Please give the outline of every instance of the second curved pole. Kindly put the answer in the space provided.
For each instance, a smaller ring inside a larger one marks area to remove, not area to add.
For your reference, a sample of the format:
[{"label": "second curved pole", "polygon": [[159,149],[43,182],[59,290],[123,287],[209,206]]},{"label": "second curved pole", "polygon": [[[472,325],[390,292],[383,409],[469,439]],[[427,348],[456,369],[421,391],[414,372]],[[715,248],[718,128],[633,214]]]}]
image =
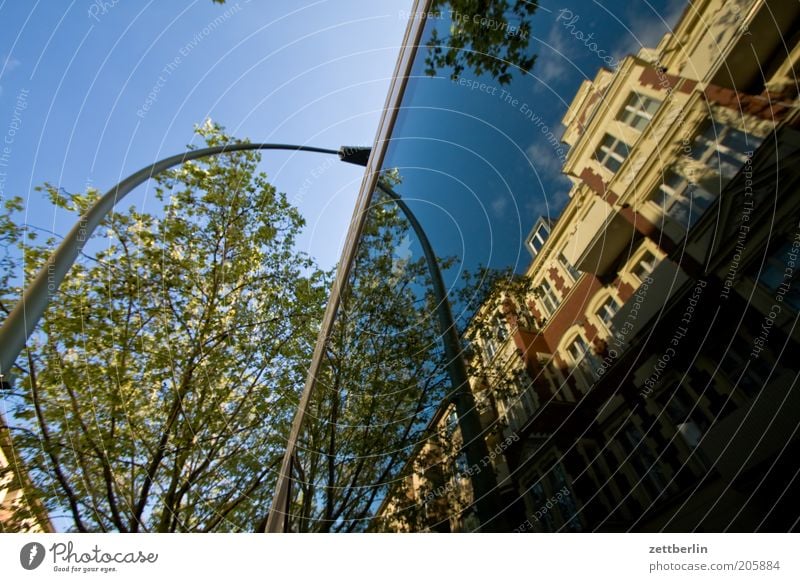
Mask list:
[{"label": "second curved pole", "polygon": [[[431,277],[436,306],[437,318],[453,392],[451,398],[456,408],[458,423],[468,464],[472,467],[482,468],[490,457],[474,395],[471,391],[460,338],[436,255],[424,230],[413,213],[402,198],[380,179],[376,186],[399,207],[419,239]],[[494,471],[480,470],[470,476],[476,508],[482,531],[505,531],[501,513],[502,507]]]}]

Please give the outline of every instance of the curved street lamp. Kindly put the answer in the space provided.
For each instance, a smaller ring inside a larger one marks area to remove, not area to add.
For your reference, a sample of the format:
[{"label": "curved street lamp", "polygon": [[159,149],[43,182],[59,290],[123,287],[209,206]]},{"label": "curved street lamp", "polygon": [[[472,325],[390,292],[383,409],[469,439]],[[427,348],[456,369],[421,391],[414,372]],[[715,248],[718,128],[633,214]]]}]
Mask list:
[{"label": "curved street lamp", "polygon": [[[127,177],[108,191],[81,217],[39,271],[34,280],[24,291],[22,297],[0,327],[0,388],[11,386],[10,369],[24,348],[56,291],[93,232],[121,199],[138,186],[167,169],[188,161],[235,151],[274,150],[299,151],[337,155],[346,162],[366,167],[372,148],[344,146],[337,150],[298,145],[258,143],[239,143],[192,150],[160,160]],[[431,275],[436,304],[437,318],[453,389],[451,399],[455,404],[468,462],[475,467],[489,456],[475,400],[470,388],[460,340],[436,256],[422,227],[401,197],[382,181],[378,179],[378,188],[396,203],[411,225],[420,242]],[[297,412],[276,486],[266,528],[268,532],[285,531],[286,512],[274,511],[279,507],[288,508],[292,458],[305,411],[301,405]],[[501,518],[495,513],[500,507],[495,476],[487,471],[481,471],[471,476],[479,521],[489,530],[502,531]]]},{"label": "curved street lamp", "polygon": [[342,147],[337,150],[298,145],[254,143],[239,143],[192,150],[163,159],[148,166],[129,176],[105,193],[77,222],[39,271],[34,280],[24,292],[22,297],[0,327],[0,382],[4,388],[11,383],[10,370],[45,311],[51,296],[55,293],[87,241],[102,221],[122,198],[145,181],[172,167],[191,160],[237,151],[260,150],[278,150],[299,151],[338,155],[342,161],[365,166],[371,148],[353,147]]}]

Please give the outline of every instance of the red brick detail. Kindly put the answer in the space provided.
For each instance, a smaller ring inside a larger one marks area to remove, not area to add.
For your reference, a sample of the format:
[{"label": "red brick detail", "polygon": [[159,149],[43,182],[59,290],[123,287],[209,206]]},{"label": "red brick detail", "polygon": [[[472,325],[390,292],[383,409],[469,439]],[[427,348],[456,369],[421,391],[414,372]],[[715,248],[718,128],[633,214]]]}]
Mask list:
[{"label": "red brick detail", "polygon": [[543,319],[543,314],[539,311],[538,307],[534,301],[529,301],[528,308],[530,312],[537,324],[537,325],[541,326],[541,323]]},{"label": "red brick detail", "polygon": [[[645,86],[649,86],[657,90],[670,92],[680,84],[681,86],[679,90],[688,94],[694,88],[695,82],[689,82],[681,83],[682,78],[678,76],[667,74],[656,68],[649,66],[645,66],[639,78],[639,82]],[[683,85],[691,85],[690,89],[684,89]]]},{"label": "red brick detail", "polygon": [[598,338],[594,338],[593,342],[593,348],[596,354],[601,357],[604,357],[608,355],[608,345],[605,339]]},{"label": "red brick detail", "polygon": [[530,342],[528,336],[531,334],[521,329],[517,329],[516,333],[512,336],[514,343],[520,352],[520,353],[524,354]]},{"label": "red brick detail", "polygon": [[581,322],[585,319],[584,313],[588,304],[603,286],[597,277],[587,274],[580,279],[571,293],[563,302],[556,314],[547,324],[542,333],[552,354],[556,350],[560,341],[571,326]]},{"label": "red brick detail", "polygon": [[583,134],[585,130],[585,124],[587,120],[587,115],[592,109],[592,105],[599,99],[603,96],[603,91],[594,91],[589,98],[585,104],[578,119],[579,135]]},{"label": "red brick detail", "polygon": [[563,277],[561,275],[559,271],[556,267],[552,267],[548,272],[552,281],[553,281],[556,288],[563,295],[565,294],[568,288]]},{"label": "red brick detail", "polygon": [[751,95],[715,85],[709,85],[704,93],[707,100],[727,108],[759,118],[777,122],[783,119],[792,110],[787,104],[782,104],[770,99],[769,93],[765,92],[760,95]]},{"label": "red brick detail", "polygon": [[579,177],[580,179],[596,193],[602,197],[606,195],[607,191],[607,185],[603,180],[601,176],[596,173],[589,167],[583,169]]},{"label": "red brick detail", "polygon": [[635,291],[635,288],[626,282],[622,282],[618,279],[614,283],[616,287],[618,295],[622,303],[626,303],[633,295]]},{"label": "red brick detail", "polygon": [[589,342],[593,342],[597,336],[599,332],[596,326],[595,326],[589,321],[585,319],[583,327],[585,331],[586,337]]},{"label": "red brick detail", "polygon": [[514,339],[517,346],[521,351],[524,358],[529,358],[534,357],[537,352],[545,353],[549,353],[549,348],[542,334],[538,332],[532,332],[520,329]]}]

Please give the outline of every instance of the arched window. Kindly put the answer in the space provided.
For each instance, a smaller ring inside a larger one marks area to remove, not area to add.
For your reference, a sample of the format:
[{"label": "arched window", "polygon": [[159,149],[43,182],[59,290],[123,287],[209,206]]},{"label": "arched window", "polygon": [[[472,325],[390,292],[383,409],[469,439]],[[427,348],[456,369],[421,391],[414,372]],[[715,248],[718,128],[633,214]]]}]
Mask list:
[{"label": "arched window", "polygon": [[584,390],[588,390],[594,382],[599,376],[597,371],[602,363],[595,353],[593,348],[581,332],[578,331],[566,336],[567,340],[563,342],[561,351],[564,353],[566,361],[574,372],[576,376],[584,385]]},{"label": "arched window", "polygon": [[611,322],[613,318],[619,310],[622,305],[615,295],[614,293],[609,293],[595,311],[595,314],[609,332],[611,331]]}]

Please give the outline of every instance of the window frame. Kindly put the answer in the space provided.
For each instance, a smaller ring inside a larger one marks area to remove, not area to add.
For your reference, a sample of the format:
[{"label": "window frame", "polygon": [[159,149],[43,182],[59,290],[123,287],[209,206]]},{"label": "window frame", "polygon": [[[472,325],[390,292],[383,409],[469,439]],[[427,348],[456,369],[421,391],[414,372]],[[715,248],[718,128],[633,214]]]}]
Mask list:
[{"label": "window frame", "polygon": [[562,268],[562,270],[566,272],[573,282],[577,281],[580,277],[582,273],[575,266],[571,264],[562,251],[558,253],[557,257],[557,261]]},{"label": "window frame", "polygon": [[[593,311],[593,313],[608,331],[611,332],[611,321],[623,306],[623,302],[612,292],[609,292],[605,297]],[[607,309],[607,306],[612,303],[617,307],[614,309]]]},{"label": "window frame", "polygon": [[540,282],[538,286],[541,291],[538,295],[539,302],[542,306],[547,318],[552,317],[552,316],[558,309],[561,303],[561,299],[552,283],[547,278],[543,278]]},{"label": "window frame", "polygon": [[[628,157],[632,147],[623,139],[606,132],[595,150],[593,157],[602,167],[613,174],[617,174]],[[617,164],[616,168],[610,166],[615,164],[608,165],[611,159]],[[620,146],[624,149],[624,154],[619,152]]]},{"label": "window frame", "polygon": [[[565,342],[561,351],[566,357],[566,360],[573,368],[583,380],[586,385],[586,391],[598,380],[599,376],[597,370],[601,363],[597,355],[593,350],[592,345],[580,330],[573,335],[565,337],[571,337],[569,342]],[[579,340],[586,348],[581,355],[580,359],[576,359],[575,355],[572,352],[572,348]]]},{"label": "window frame", "polygon": [[[539,254],[546,243],[550,233],[550,227],[544,219],[540,218],[535,225],[525,242],[527,248],[533,259]],[[539,240],[539,246],[537,250],[533,244],[535,240]]]},{"label": "window frame", "polygon": [[[645,282],[643,278],[638,270],[646,271],[645,278],[650,277],[662,260],[649,248],[645,247],[643,251],[637,255],[628,271],[641,283]],[[644,260],[649,255],[652,259],[652,266],[648,268],[642,268],[643,265],[649,265],[649,263]]]},{"label": "window frame", "polygon": [[662,178],[649,197],[649,201],[655,204],[662,214],[688,230],[694,226],[718,197],[704,188],[698,183],[693,182],[670,167],[663,173]]},{"label": "window frame", "polygon": [[[617,120],[636,131],[640,133],[644,132],[647,127],[657,113],[663,102],[656,98],[637,92],[632,92],[621,109],[617,116]],[[652,112],[648,111],[648,105],[655,104],[655,107]],[[643,119],[645,124],[639,127],[635,123]]]}]

